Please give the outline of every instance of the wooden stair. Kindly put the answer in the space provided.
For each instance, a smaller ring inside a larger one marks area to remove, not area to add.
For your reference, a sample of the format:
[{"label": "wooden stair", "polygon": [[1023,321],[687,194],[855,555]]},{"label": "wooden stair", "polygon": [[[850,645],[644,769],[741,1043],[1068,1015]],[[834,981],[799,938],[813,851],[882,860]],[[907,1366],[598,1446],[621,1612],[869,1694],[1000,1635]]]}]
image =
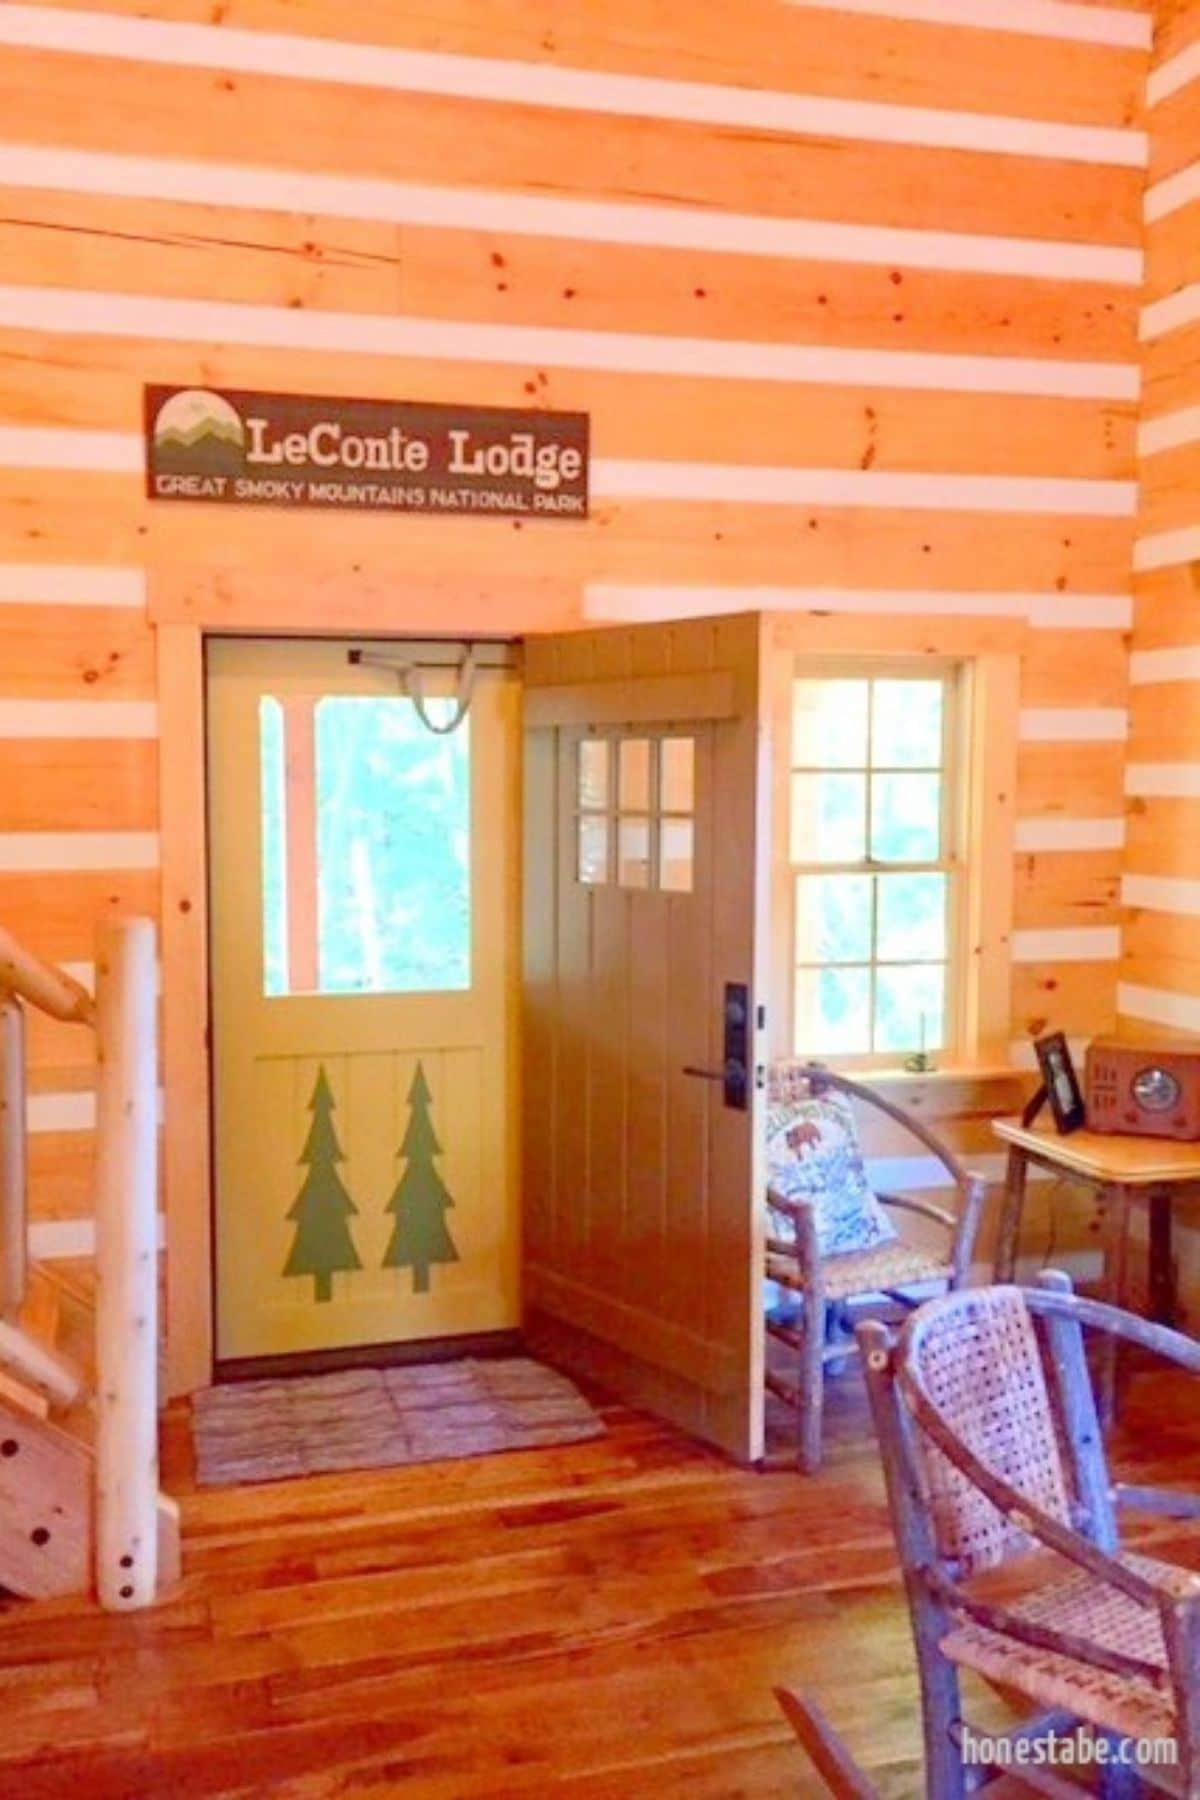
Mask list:
[{"label": "wooden stair", "polygon": [[[10,1369],[0,1371],[0,1588],[27,1598],[48,1598],[89,1591],[93,1584],[92,1563],[95,1527],[94,1414],[86,1400],[66,1408],[53,1406],[47,1396]],[[28,1343],[82,1372],[87,1391],[94,1385],[93,1310],[89,1287],[69,1271],[45,1264],[30,1267],[26,1297],[15,1325]],[[170,1497],[160,1494],[158,1509],[159,1582],[165,1589],[178,1581],[180,1568],[178,1507]]]}]

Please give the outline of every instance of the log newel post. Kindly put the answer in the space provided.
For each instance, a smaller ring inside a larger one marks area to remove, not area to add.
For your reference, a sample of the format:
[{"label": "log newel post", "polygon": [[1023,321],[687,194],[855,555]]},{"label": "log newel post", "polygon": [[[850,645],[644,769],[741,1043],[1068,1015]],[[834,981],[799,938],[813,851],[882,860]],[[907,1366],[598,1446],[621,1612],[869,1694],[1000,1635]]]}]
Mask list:
[{"label": "log newel post", "polygon": [[27,1278],[27,1167],[26,1142],[25,1024],[22,1006],[16,998],[0,988],[0,1320],[15,1324],[25,1298]]},{"label": "log newel post", "polygon": [[158,1463],[157,1438],[158,1360],[157,1191],[158,1186],[156,933],[152,921],[139,918],[102,926],[97,939],[97,1038],[96,1355],[97,1359],[96,1576],[100,1603],[109,1610],[129,1610],[153,1603],[156,1592]]}]

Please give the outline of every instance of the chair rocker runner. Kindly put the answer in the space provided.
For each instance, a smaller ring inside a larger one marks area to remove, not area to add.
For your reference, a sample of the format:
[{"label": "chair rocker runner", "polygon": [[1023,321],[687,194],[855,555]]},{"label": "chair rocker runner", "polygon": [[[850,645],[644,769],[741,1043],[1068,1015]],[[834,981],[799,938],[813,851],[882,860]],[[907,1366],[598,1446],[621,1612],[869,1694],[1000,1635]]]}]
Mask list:
[{"label": "chair rocker runner", "polygon": [[[1049,1272],[1033,1291],[1004,1286],[949,1294],[922,1307],[893,1341],[883,1324],[868,1320],[858,1332],[906,1586],[921,1684],[927,1794],[931,1800],[959,1800],[1004,1772],[998,1741],[990,1764],[965,1766],[959,1671],[968,1670],[1039,1709],[1014,1735],[1036,1742],[1086,1730],[1107,1741],[1091,1792],[1120,1797],[1155,1789],[1185,1800],[1200,1800],[1200,1574],[1122,1548],[1117,1519],[1122,1505],[1174,1518],[1200,1518],[1200,1496],[1111,1485],[1083,1342],[1083,1326],[1099,1328],[1200,1375],[1200,1342],[1073,1293],[1067,1276]],[[863,1797],[873,1792],[810,1700],[781,1692],[781,1701],[833,1792]],[[1066,1800],[1082,1790],[1040,1759],[1010,1764],[1025,1786]]]},{"label": "chair rocker runner", "polygon": [[[812,1063],[783,1061],[768,1070],[768,1226],[765,1276],[795,1299],[767,1309],[767,1389],[797,1411],[797,1459],[805,1472],[815,1472],[821,1463],[824,1380],[827,1366],[858,1352],[849,1328],[872,1310],[890,1317],[940,1289],[959,1289],[968,1280],[985,1194],[985,1179],[969,1172],[926,1125],[866,1086]],[[867,1184],[852,1102],[874,1109],[914,1139],[946,1172],[958,1199],[955,1212],[914,1196],[874,1193]],[[928,1248],[903,1240],[887,1215],[893,1211],[931,1222],[940,1240]],[[794,1356],[790,1377],[771,1367],[771,1342],[784,1346]],[[831,1336],[834,1325],[845,1327],[841,1342]]]}]

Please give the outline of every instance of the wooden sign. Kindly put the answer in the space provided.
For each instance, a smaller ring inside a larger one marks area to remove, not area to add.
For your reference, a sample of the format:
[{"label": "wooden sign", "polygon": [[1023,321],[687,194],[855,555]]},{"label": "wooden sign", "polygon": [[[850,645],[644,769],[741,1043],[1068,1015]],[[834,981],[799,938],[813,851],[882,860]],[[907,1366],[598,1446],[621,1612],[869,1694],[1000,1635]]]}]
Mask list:
[{"label": "wooden sign", "polygon": [[410,513],[585,518],[588,512],[588,418],[587,414],[267,394],[246,391],[146,386],[147,495],[152,500]]}]

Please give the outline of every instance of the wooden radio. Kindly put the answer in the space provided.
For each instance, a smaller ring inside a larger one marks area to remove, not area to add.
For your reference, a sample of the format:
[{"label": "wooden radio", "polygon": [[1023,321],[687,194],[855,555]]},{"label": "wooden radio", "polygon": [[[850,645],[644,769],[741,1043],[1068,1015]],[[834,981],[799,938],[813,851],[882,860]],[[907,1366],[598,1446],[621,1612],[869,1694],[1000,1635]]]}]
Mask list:
[{"label": "wooden radio", "polygon": [[1200,1043],[1193,1048],[1179,1045],[1125,1042],[1109,1036],[1095,1039],[1087,1048],[1085,1070],[1086,1122],[1091,1131],[1200,1141]]}]

